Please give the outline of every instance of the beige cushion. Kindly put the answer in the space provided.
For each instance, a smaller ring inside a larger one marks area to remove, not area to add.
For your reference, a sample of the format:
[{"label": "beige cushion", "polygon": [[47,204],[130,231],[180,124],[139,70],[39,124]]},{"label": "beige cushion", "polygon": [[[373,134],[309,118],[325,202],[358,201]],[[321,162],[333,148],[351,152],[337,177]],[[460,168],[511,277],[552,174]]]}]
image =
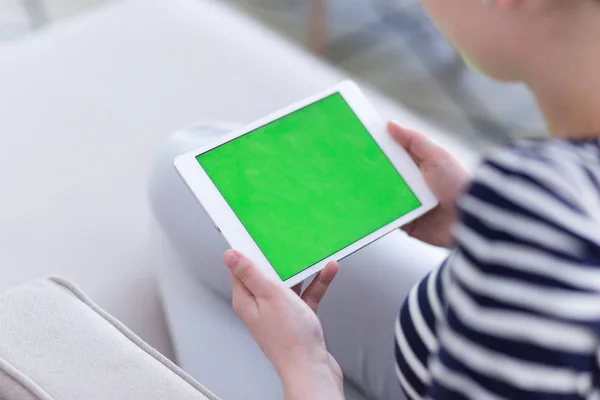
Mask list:
[{"label": "beige cushion", "polygon": [[155,350],[141,340],[121,323],[109,315],[92,302],[78,289],[68,282],[60,279],[49,279],[14,288],[0,294],[0,399],[7,400],[53,399],[72,400],[138,399],[217,400],[216,396],[196,382],[188,375]]}]

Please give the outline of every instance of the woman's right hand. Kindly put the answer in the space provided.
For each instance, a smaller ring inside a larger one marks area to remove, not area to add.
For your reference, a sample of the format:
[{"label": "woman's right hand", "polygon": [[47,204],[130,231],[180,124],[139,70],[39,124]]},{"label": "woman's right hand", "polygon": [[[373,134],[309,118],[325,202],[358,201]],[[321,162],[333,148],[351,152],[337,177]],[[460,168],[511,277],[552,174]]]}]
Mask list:
[{"label": "woman's right hand", "polygon": [[428,185],[433,193],[439,199],[439,205],[433,210],[401,228],[411,236],[425,242],[436,246],[449,247],[453,245],[452,231],[457,219],[457,211],[456,204],[457,200],[471,180],[471,176],[465,168],[455,157],[442,147],[438,145],[425,136],[416,132],[405,129],[395,122],[389,122],[388,131],[398,144],[404,148],[419,167]]}]

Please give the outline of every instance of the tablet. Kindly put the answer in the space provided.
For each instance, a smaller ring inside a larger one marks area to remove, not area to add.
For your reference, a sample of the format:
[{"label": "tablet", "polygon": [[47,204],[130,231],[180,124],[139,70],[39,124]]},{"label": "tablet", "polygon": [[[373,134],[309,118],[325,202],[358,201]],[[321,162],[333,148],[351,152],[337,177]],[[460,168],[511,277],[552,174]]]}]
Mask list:
[{"label": "tablet", "polygon": [[344,82],[332,88],[277,112],[175,159],[175,167],[218,230],[232,247],[244,253],[268,274],[291,287],[323,269],[329,261],[341,259],[427,212],[437,204],[418,168],[407,154],[387,133],[386,126],[354,82]]}]

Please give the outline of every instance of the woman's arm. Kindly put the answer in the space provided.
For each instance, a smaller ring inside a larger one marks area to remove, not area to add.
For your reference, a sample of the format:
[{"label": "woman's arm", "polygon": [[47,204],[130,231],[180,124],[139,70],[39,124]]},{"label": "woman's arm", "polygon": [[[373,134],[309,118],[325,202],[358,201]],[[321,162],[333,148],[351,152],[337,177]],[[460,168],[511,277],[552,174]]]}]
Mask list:
[{"label": "woman's arm", "polygon": [[331,359],[329,362],[314,364],[301,368],[296,368],[282,376],[282,381],[284,392],[284,398],[287,400],[321,400],[344,400],[343,385],[343,377],[336,361],[330,355]]},{"label": "woman's arm", "polygon": [[[542,145],[537,150],[535,144],[504,148],[488,157],[476,174],[473,185],[459,203],[461,222],[455,232],[457,251],[450,264],[451,282],[447,297],[446,322],[439,328],[439,353],[428,363],[432,378],[428,394],[431,399],[445,399],[458,395],[462,398],[512,398],[541,399],[592,398],[597,395],[598,383],[595,379],[599,371],[597,357],[600,317],[600,226],[588,213],[583,200],[597,190],[592,180],[586,193],[575,186],[573,176],[585,176],[585,166],[576,164],[576,149],[570,154],[564,151],[566,145],[562,143]],[[557,161],[549,157],[558,148],[564,156]]]},{"label": "woman's arm", "polygon": [[245,324],[263,352],[271,362],[282,380],[286,400],[343,400],[343,375],[339,365],[327,350],[321,325],[316,315],[319,304],[340,268],[336,262],[328,263],[304,292],[300,294],[300,286],[292,290],[268,277],[247,258],[237,251],[231,250],[224,254],[224,261],[230,271],[233,293],[233,306],[235,311]]}]

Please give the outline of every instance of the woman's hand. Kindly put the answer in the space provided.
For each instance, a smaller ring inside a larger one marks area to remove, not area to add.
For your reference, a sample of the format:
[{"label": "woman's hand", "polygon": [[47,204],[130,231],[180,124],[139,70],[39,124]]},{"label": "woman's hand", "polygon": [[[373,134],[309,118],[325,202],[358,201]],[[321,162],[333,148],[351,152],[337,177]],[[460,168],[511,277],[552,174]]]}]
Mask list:
[{"label": "woman's hand", "polygon": [[470,175],[461,163],[452,155],[442,147],[438,145],[423,135],[403,128],[395,122],[390,122],[387,127],[391,135],[408,153],[419,167],[432,192],[440,201],[439,205],[428,213],[405,226],[403,230],[417,239],[436,246],[449,247],[453,246],[452,231],[457,219],[456,201],[463,192],[471,179]]},{"label": "woman's hand", "polygon": [[339,365],[327,350],[321,325],[316,313],[319,304],[340,268],[336,262],[329,263],[317,276],[304,292],[300,293],[301,285],[291,290],[266,275],[241,253],[230,249],[222,257],[229,269],[233,291],[233,308],[246,326],[263,352],[271,362],[282,380],[286,400],[315,399],[334,400],[343,399],[343,375]]}]

